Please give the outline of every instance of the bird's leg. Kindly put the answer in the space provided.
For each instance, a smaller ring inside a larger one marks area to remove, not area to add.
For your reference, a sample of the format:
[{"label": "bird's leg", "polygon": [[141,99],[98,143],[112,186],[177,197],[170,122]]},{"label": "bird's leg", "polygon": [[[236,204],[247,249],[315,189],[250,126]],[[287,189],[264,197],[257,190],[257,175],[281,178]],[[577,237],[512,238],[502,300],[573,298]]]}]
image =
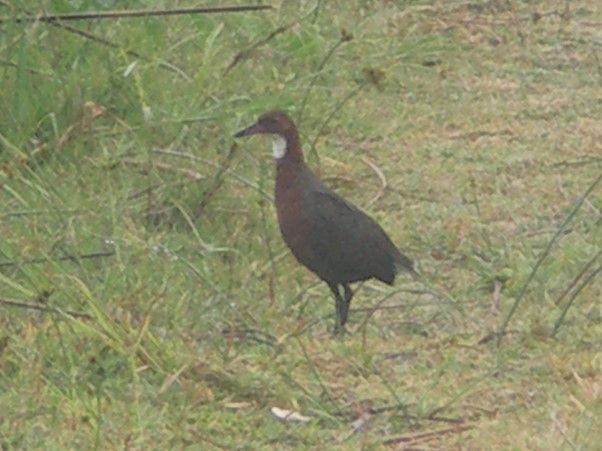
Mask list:
[{"label": "bird's leg", "polygon": [[[341,295],[339,291],[338,284],[328,282],[328,286],[335,297],[335,325],[334,334],[336,335],[344,331],[344,325],[346,321],[347,311],[346,306],[346,302]],[[347,290],[344,291],[347,297]]]},{"label": "bird's leg", "polygon": [[343,286],[344,289],[343,308],[342,320],[341,321],[343,325],[346,323],[349,309],[351,300],[354,294],[352,290],[349,285],[349,284],[344,283]]}]

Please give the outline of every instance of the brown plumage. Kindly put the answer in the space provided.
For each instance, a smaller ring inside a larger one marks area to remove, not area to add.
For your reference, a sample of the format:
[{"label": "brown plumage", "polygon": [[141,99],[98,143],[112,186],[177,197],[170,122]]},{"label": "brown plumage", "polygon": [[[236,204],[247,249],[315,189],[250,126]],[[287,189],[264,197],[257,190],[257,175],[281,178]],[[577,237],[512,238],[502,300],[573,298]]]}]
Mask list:
[{"label": "brown plumage", "polygon": [[[369,216],[325,186],[311,171],[305,163],[296,126],[286,113],[277,111],[262,114],[255,124],[237,133],[233,137],[240,137],[258,134],[268,134],[272,136],[277,171],[276,175],[275,200],[281,233],[284,240],[298,261],[327,283],[335,297],[337,318],[335,332],[342,330],[347,320],[349,306],[353,294],[349,283],[375,278],[392,286],[398,270],[404,270],[416,275],[412,261],[400,252],[380,226]],[[342,294],[339,287],[343,288]]]}]

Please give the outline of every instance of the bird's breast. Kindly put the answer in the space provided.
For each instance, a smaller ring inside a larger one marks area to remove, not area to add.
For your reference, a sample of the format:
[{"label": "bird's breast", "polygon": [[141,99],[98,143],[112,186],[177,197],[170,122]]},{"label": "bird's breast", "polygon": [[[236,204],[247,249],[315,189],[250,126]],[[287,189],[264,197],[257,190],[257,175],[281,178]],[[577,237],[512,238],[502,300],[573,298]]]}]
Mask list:
[{"label": "bird's breast", "polygon": [[307,194],[306,190],[310,188],[303,185],[304,178],[293,171],[288,171],[280,169],[277,175],[275,191],[275,202],[280,230],[282,237],[297,259],[303,264],[307,266],[316,258],[315,251],[311,246],[310,237],[311,222],[310,211],[311,206],[306,205]]}]

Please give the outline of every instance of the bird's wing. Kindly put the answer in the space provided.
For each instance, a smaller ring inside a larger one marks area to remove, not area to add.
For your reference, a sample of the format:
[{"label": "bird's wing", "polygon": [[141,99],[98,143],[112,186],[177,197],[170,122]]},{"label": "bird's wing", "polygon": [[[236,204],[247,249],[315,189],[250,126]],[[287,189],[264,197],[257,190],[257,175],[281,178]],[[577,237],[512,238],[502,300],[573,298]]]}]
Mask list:
[{"label": "bird's wing", "polygon": [[383,230],[375,221],[353,205],[343,199],[335,193],[327,189],[311,191],[309,202],[313,213],[310,228],[310,239],[313,247],[318,250],[322,263],[330,268],[336,268],[339,274],[346,274],[347,279],[357,279],[373,277],[388,278],[393,266],[394,254],[397,250]]}]

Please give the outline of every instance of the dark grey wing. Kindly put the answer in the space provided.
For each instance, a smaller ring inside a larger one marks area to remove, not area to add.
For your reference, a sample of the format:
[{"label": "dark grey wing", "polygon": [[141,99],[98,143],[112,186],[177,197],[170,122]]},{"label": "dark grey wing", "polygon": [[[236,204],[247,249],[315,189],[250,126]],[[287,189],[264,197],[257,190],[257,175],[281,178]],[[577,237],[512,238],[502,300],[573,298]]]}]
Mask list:
[{"label": "dark grey wing", "polygon": [[394,281],[397,265],[411,265],[411,261],[401,254],[383,230],[374,220],[327,188],[322,187],[307,193],[306,205],[310,212],[309,237],[313,249],[317,249],[319,258],[313,265],[315,272],[324,275],[323,279],[344,282],[350,282],[368,279],[374,277],[390,284]]}]

